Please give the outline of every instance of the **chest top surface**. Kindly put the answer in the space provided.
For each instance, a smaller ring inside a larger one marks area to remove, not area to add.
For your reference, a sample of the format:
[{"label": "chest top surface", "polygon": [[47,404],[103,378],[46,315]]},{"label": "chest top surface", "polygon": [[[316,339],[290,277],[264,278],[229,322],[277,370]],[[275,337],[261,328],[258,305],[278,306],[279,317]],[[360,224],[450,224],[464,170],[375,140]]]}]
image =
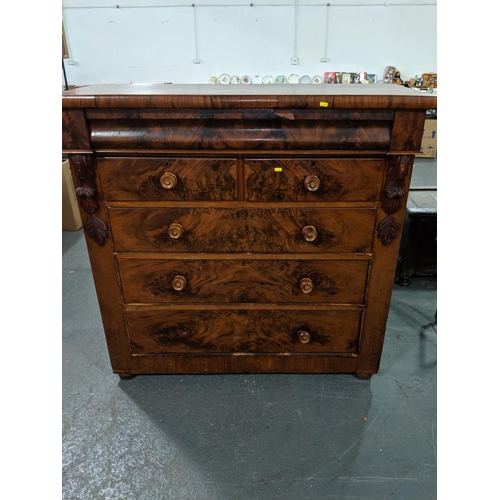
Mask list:
[{"label": "chest top surface", "polygon": [[438,97],[395,85],[364,85],[360,84],[344,85],[248,85],[172,84],[103,84],[75,88],[62,93],[63,108],[121,108],[125,107],[156,108],[182,108],[186,107],[219,108],[261,108],[265,107],[286,108],[295,107],[317,109],[339,108],[404,109],[436,109]]}]

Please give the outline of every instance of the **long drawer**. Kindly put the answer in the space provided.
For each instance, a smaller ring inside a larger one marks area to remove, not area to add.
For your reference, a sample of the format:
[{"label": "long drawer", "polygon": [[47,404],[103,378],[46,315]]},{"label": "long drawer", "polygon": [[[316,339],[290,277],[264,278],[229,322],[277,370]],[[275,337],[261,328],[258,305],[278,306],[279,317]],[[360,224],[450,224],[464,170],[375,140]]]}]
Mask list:
[{"label": "long drawer", "polygon": [[144,306],[127,310],[127,316],[132,354],[201,353],[353,353],[357,351],[362,312],[357,310],[339,311],[306,309],[298,310],[244,310],[234,309],[186,310],[154,308]]},{"label": "long drawer", "polygon": [[198,201],[229,201],[237,199],[237,174],[236,159],[186,158],[106,158],[98,161],[100,177],[102,182],[104,198],[109,201],[181,201],[185,200]]},{"label": "long drawer", "polygon": [[364,294],[368,268],[368,261],[336,260],[216,260],[210,259],[184,260],[119,259],[119,267],[125,303],[151,303],[158,302],[181,303],[303,303],[339,303],[362,304],[364,300]]},{"label": "long drawer", "polygon": [[109,208],[109,216],[116,250],[120,252],[134,251],[195,252],[230,252],[283,253],[291,252],[306,253],[341,252],[352,253],[371,253],[376,208],[290,208],[286,209],[262,208],[157,208]]},{"label": "long drawer", "polygon": [[379,199],[384,167],[384,161],[375,159],[299,159],[271,159],[245,160],[245,195],[247,201],[291,202],[301,201],[375,201]]}]

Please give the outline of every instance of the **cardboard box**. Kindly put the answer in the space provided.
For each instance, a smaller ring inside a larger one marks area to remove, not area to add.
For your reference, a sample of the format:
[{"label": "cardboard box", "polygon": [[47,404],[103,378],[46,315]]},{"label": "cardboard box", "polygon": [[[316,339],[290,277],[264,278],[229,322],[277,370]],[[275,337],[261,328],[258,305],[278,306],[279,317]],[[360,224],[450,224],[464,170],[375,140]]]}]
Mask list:
[{"label": "cardboard box", "polygon": [[437,118],[429,118],[425,120],[424,131],[422,140],[421,149],[422,153],[417,155],[417,157],[426,158],[437,158]]},{"label": "cardboard box", "polygon": [[70,168],[68,159],[62,162],[62,230],[68,230],[75,231],[80,229],[83,225],[79,210],[78,201],[75,192]]}]

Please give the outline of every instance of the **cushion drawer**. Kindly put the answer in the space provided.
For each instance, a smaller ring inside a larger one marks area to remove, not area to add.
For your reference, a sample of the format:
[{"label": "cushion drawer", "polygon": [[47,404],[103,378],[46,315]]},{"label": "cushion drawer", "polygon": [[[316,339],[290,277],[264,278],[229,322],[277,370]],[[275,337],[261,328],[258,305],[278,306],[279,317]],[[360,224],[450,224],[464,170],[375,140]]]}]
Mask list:
[{"label": "cushion drawer", "polygon": [[116,251],[207,252],[237,252],[278,253],[295,252],[316,253],[331,252],[364,253],[371,252],[376,212],[376,208],[295,208],[283,209],[253,208],[249,209],[221,208],[109,208],[109,214]]},{"label": "cushion drawer", "polygon": [[211,201],[216,200],[229,201],[237,199],[237,168],[235,159],[181,158],[106,158],[98,161],[99,171],[104,193],[104,198],[108,201],[181,201],[185,200],[200,201]]},{"label": "cushion drawer", "polygon": [[214,302],[237,303],[345,303],[359,304],[363,303],[368,266],[368,261],[336,260],[204,260],[162,260],[140,259],[119,259],[119,267],[125,303],[143,303],[162,302],[179,303]]},{"label": "cushion drawer", "polygon": [[375,201],[379,199],[385,161],[373,159],[259,159],[259,160],[245,160],[245,175],[246,201],[292,202],[299,201]]},{"label": "cushion drawer", "polygon": [[219,308],[206,310],[185,310],[162,308],[153,308],[145,306],[127,310],[130,341],[133,354],[203,353],[355,353],[357,349],[362,311],[324,310],[305,309],[301,310],[248,310]]}]

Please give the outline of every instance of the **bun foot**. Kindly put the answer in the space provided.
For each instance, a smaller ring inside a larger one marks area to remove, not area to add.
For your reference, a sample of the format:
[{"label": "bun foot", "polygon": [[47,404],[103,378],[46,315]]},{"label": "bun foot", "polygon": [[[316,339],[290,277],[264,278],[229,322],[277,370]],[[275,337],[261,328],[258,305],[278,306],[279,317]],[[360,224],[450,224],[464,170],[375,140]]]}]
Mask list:
[{"label": "bun foot", "polygon": [[409,286],[412,282],[412,280],[408,277],[397,277],[395,280],[396,283],[401,286]]},{"label": "bun foot", "polygon": [[363,373],[355,373],[356,377],[361,380],[367,380],[371,379],[372,375],[373,374]]},{"label": "bun foot", "polygon": [[120,379],[123,380],[130,380],[134,378],[135,378],[136,375],[132,374],[119,374]]}]

